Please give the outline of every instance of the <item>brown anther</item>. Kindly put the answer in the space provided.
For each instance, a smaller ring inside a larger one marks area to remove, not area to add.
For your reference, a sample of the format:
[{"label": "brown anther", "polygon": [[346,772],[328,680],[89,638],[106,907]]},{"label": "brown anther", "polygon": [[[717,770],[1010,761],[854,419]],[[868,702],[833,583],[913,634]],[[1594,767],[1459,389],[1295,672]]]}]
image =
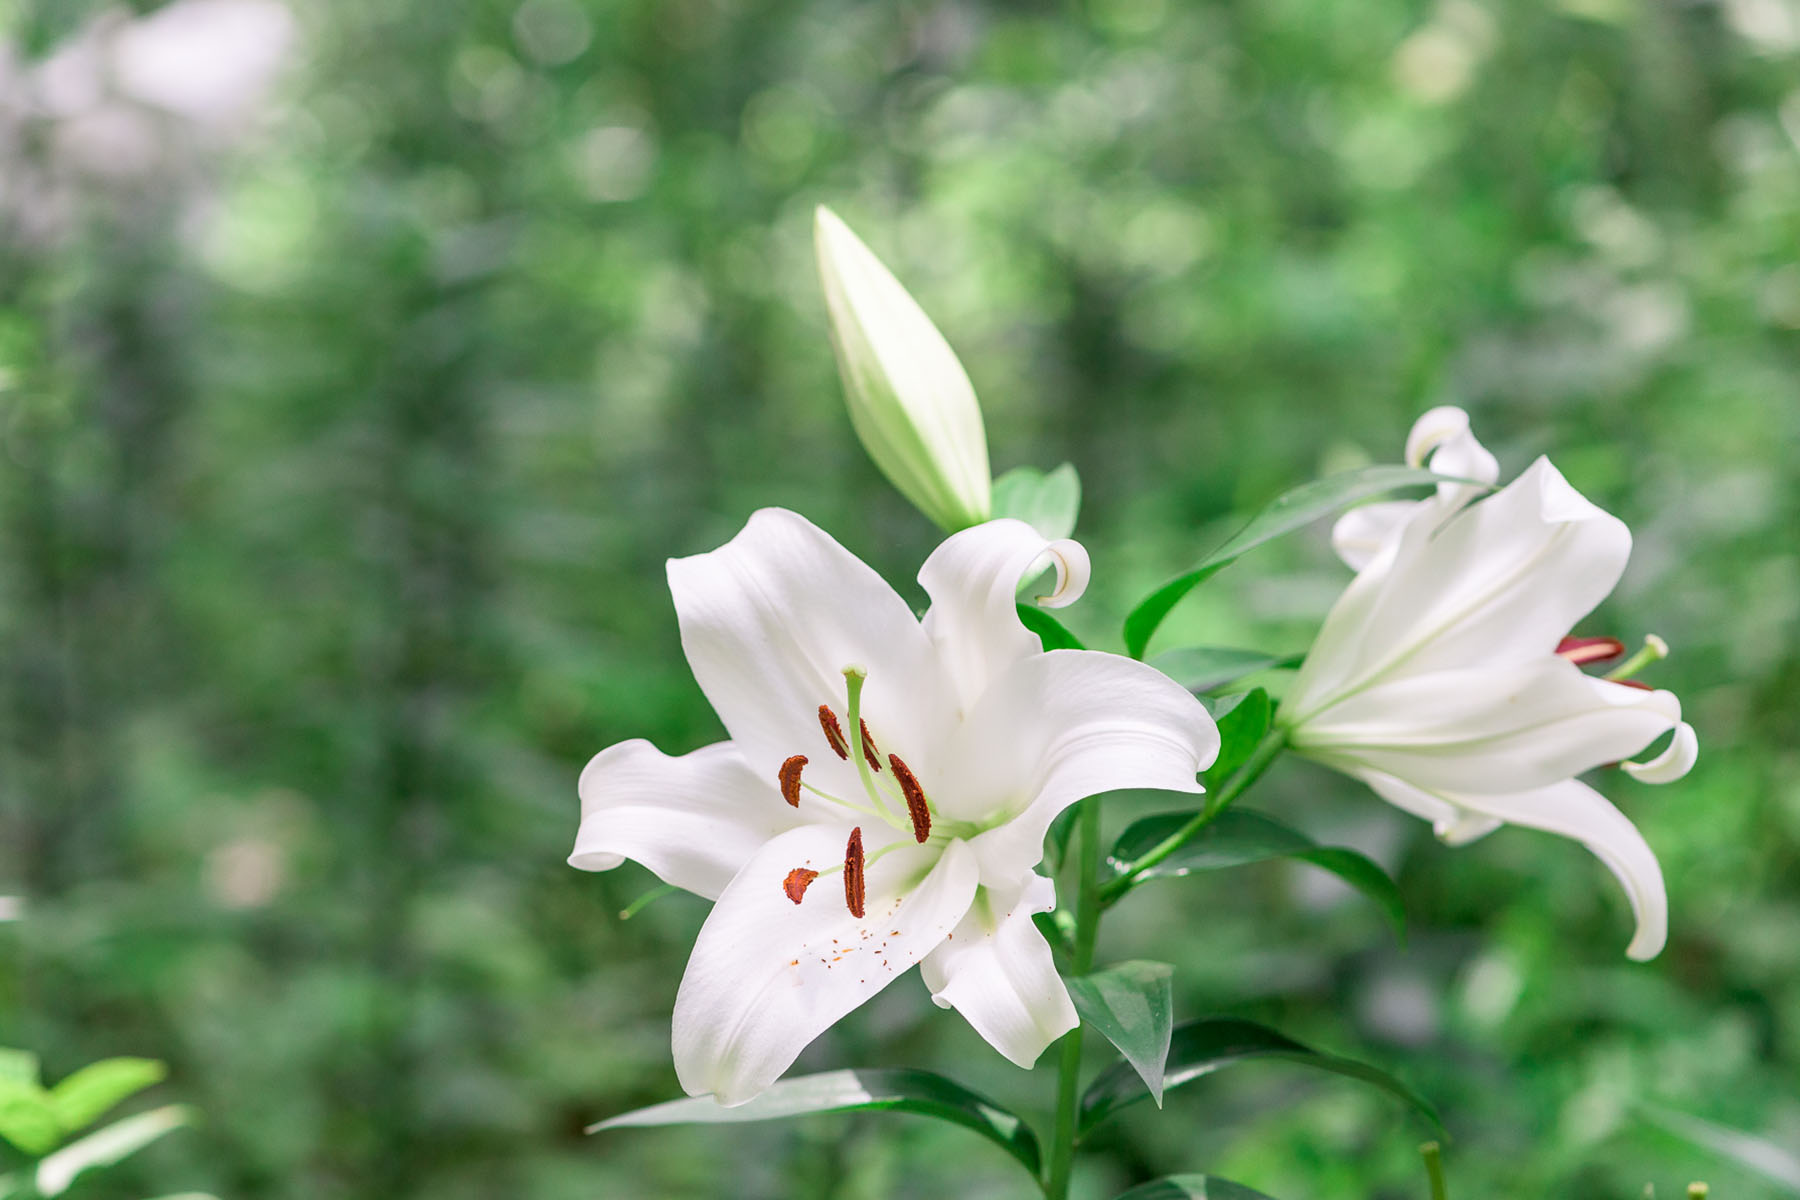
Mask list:
[{"label": "brown anther", "polygon": [[859,720],[862,747],[862,751],[866,760],[873,771],[878,773],[882,770],[879,754],[865,720]]},{"label": "brown anther", "polygon": [[1610,637],[1581,637],[1569,636],[1561,639],[1555,651],[1557,655],[1578,666],[1607,661],[1618,657],[1625,652],[1625,646],[1620,640]]},{"label": "brown anther", "polygon": [[1648,691],[1655,691],[1652,685],[1636,679],[1621,679],[1609,681],[1628,687]]},{"label": "brown anther", "polygon": [[923,844],[929,837],[931,821],[929,805],[921,787],[909,767],[895,755],[890,754],[888,758],[895,779],[901,788],[912,824],[916,842]]},{"label": "brown anther", "polygon": [[848,744],[838,719],[829,705],[821,704],[818,709],[819,722],[826,738],[832,749],[840,759],[848,760],[849,755]]},{"label": "brown anther", "polygon": [[788,873],[783,882],[783,892],[794,905],[800,904],[808,887],[819,873],[806,868],[795,868]]},{"label": "brown anther", "polygon": [[866,899],[865,860],[861,826],[854,828],[847,843],[843,874],[846,905],[851,915],[859,919],[864,917]]},{"label": "brown anther", "polygon": [[782,796],[791,807],[799,808],[800,792],[802,771],[809,761],[805,755],[794,755],[785,760],[779,769],[778,776]]}]

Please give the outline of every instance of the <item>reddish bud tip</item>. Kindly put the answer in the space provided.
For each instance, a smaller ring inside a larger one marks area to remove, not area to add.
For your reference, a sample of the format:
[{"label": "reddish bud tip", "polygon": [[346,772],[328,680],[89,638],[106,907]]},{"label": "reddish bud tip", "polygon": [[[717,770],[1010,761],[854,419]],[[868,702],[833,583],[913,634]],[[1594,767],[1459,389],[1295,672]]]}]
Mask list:
[{"label": "reddish bud tip", "polygon": [[856,826],[851,833],[847,843],[843,875],[846,905],[851,914],[860,920],[864,916],[866,899],[865,860],[861,828]]},{"label": "reddish bud tip", "polygon": [[1581,637],[1570,636],[1562,638],[1554,653],[1579,666],[1611,660],[1625,653],[1625,646],[1620,640],[1610,637]]},{"label": "reddish bud tip", "polygon": [[901,788],[912,824],[916,842],[923,844],[929,837],[931,821],[929,805],[920,785],[908,766],[896,755],[889,754],[888,758],[895,779]]},{"label": "reddish bud tip", "polygon": [[840,759],[848,760],[849,754],[848,744],[838,719],[829,705],[821,704],[818,709],[818,717],[823,732],[831,748]]},{"label": "reddish bud tip", "polygon": [[799,807],[802,771],[809,761],[805,755],[794,755],[785,760],[777,773],[782,796],[791,807]]},{"label": "reddish bud tip", "polygon": [[784,894],[795,906],[800,904],[809,885],[818,876],[818,872],[805,868],[795,868],[788,873],[782,884]]},{"label": "reddish bud tip", "polygon": [[882,770],[879,753],[865,720],[859,720],[862,749],[865,759],[873,770],[878,773]]}]

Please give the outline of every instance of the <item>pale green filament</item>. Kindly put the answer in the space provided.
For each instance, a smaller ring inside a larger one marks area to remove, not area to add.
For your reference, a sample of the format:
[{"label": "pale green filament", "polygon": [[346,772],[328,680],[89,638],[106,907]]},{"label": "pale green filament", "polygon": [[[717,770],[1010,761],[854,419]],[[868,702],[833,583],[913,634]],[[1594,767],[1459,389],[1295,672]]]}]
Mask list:
[{"label": "pale green filament", "polygon": [[1648,635],[1642,648],[1624,663],[1602,677],[1606,680],[1617,682],[1629,679],[1648,666],[1667,657],[1669,653],[1669,647],[1663,639],[1655,635]]}]

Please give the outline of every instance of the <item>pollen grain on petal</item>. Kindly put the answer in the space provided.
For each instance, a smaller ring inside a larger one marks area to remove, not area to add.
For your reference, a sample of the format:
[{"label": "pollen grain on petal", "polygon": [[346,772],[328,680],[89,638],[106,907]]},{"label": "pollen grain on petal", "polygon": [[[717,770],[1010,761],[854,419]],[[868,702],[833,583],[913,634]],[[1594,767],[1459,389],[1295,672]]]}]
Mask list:
[{"label": "pollen grain on petal", "polygon": [[821,727],[828,743],[840,759],[847,760],[849,756],[848,744],[837,716],[829,705],[821,704],[818,709],[818,716]]},{"label": "pollen grain on petal", "polygon": [[782,795],[788,806],[799,808],[802,771],[809,761],[805,755],[794,755],[784,761],[778,772],[778,779]]},{"label": "pollen grain on petal", "polygon": [[1569,636],[1561,639],[1555,651],[1557,655],[1578,666],[1611,660],[1623,654],[1625,650],[1624,642],[1612,637],[1583,637]]},{"label": "pollen grain on petal", "polygon": [[819,872],[805,868],[795,868],[786,875],[782,885],[784,894],[795,906],[800,904],[809,885],[818,876]]},{"label": "pollen grain on petal", "polygon": [[888,758],[895,779],[901,788],[912,824],[916,842],[923,844],[929,837],[931,822],[929,804],[916,777],[907,765],[896,755],[890,754]]},{"label": "pollen grain on petal", "polygon": [[843,875],[846,905],[850,913],[859,920],[864,917],[866,896],[865,859],[861,829],[859,825],[852,830],[847,843]]},{"label": "pollen grain on petal", "polygon": [[872,770],[878,773],[882,770],[879,752],[869,730],[866,720],[859,720],[862,753]]}]

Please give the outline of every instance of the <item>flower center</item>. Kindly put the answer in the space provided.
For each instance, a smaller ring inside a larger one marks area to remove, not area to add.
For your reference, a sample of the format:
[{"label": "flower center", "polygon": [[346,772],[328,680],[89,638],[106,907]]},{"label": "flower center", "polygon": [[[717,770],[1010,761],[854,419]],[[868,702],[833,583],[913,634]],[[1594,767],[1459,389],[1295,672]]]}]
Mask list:
[{"label": "flower center", "polygon": [[[802,790],[844,809],[880,820],[899,831],[910,830],[917,845],[932,841],[933,810],[929,798],[914,772],[895,752],[885,755],[887,772],[883,778],[883,758],[860,708],[867,671],[854,663],[842,669],[846,680],[845,723],[840,723],[836,712],[826,703],[817,708],[818,721],[828,747],[843,761],[852,761],[851,747],[844,731],[846,724],[857,731],[860,745],[853,761],[868,804],[841,798],[805,782],[803,773],[810,760],[805,754],[790,755],[779,767],[776,778],[783,798],[789,805],[798,809]],[[844,872],[845,904],[854,917],[862,918],[866,891],[865,872],[867,863],[905,843],[896,841],[865,857],[860,824],[853,831],[847,845],[844,863],[823,873]],[[822,872],[797,866],[787,874],[782,885],[785,896],[796,905],[801,903],[809,886]]]},{"label": "flower center", "polygon": [[[1625,648],[1623,641],[1611,637],[1579,637],[1569,636],[1562,639],[1554,653],[1578,666],[1609,661],[1623,655]],[[1627,660],[1602,676],[1604,680],[1647,690],[1650,686],[1632,678],[1646,667],[1668,656],[1669,650],[1667,643],[1657,635],[1647,635],[1643,647]]]}]

